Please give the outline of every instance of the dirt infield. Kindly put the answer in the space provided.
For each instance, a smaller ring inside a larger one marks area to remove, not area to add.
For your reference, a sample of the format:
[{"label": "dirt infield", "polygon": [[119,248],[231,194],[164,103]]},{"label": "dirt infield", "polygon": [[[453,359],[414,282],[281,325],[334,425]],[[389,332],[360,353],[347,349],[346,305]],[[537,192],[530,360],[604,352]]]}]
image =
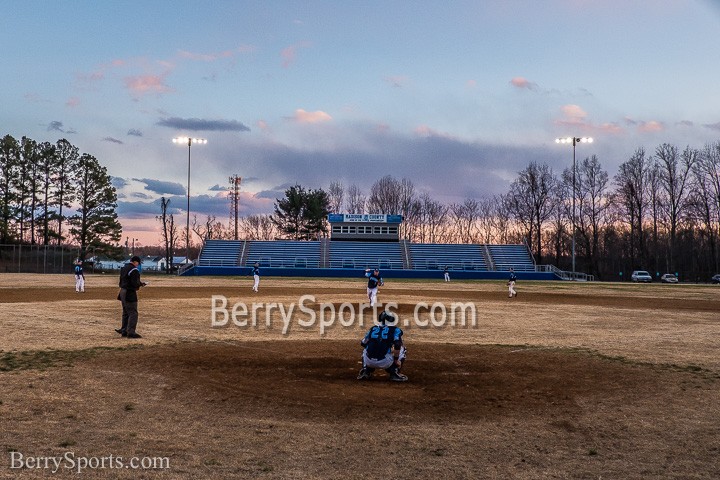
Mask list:
[{"label": "dirt infield", "polygon": [[[397,303],[409,350],[406,384],[392,384],[381,374],[366,384],[354,380],[360,365],[358,341],[368,325],[341,326],[338,319],[321,334],[316,324],[305,328],[298,324],[305,314],[294,315],[285,335],[277,308],[267,317],[261,308],[257,327],[211,326],[212,295],[224,295],[229,302],[299,304],[303,294],[314,297],[304,305],[314,312],[364,302],[363,280],[263,279],[259,294],[250,294],[250,278],[152,278],[140,296],[140,341],[124,340],[112,331],[118,324],[115,278],[89,275],[86,294],[74,294],[72,279],[58,276],[0,275],[0,316],[3,332],[0,345],[0,415],[2,419],[0,473],[3,478],[51,476],[43,469],[10,469],[12,455],[106,457],[161,457],[169,460],[168,469],[86,468],[82,478],[715,478],[720,470],[720,360],[717,343],[720,321],[720,291],[710,286],[540,283],[519,283],[519,297],[509,300],[500,282],[467,282],[391,281],[380,293],[380,301]],[[472,303],[477,311],[475,326],[432,325],[427,307],[414,320],[416,303]],[[60,470],[64,478],[78,475],[66,462]]]}]

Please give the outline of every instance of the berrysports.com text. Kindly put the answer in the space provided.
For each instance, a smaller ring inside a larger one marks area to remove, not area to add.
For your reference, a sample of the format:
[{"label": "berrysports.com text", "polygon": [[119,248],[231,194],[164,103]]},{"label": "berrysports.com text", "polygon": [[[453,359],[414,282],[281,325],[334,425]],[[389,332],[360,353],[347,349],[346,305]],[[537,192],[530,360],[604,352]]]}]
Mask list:
[{"label": "berrysports.com text", "polygon": [[20,452],[14,450],[10,455],[10,470],[38,470],[49,471],[53,474],[63,471],[81,474],[86,470],[104,470],[121,469],[144,470],[170,470],[170,457],[134,457],[128,458],[112,455],[98,457],[94,456],[79,456],[72,452],[66,452],[60,456],[27,456]]},{"label": "berrysports.com text", "polygon": [[227,327],[230,323],[240,328],[253,328],[264,327],[270,330],[276,322],[282,323],[282,335],[288,335],[294,322],[304,330],[317,328],[322,336],[336,324],[344,327],[363,326],[374,324],[380,312],[384,310],[393,313],[398,320],[397,325],[406,328],[412,326],[422,328],[451,326],[464,328],[477,326],[477,306],[471,302],[453,302],[449,306],[439,302],[432,303],[418,302],[414,307],[412,317],[398,315],[398,304],[393,302],[372,306],[368,303],[353,304],[349,302],[345,302],[336,307],[333,303],[317,303],[314,295],[305,295],[299,298],[298,302],[287,305],[283,303],[256,302],[249,305],[243,302],[237,302],[229,306],[228,298],[223,295],[212,295],[211,300],[211,327]]}]

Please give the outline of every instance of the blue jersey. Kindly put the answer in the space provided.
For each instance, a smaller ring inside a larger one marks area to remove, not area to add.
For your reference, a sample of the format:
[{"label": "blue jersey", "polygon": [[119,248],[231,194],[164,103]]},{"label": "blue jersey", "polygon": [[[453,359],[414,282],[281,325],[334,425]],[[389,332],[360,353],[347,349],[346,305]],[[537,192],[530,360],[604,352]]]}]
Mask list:
[{"label": "blue jersey", "polygon": [[260,270],[258,266],[254,266],[252,270],[252,274],[255,275],[259,276],[260,274]]},{"label": "blue jersey", "polygon": [[75,275],[79,276],[83,275],[83,269],[81,265],[76,265],[74,269],[74,271]]},{"label": "blue jersey", "polygon": [[517,278],[514,272],[510,272],[510,276],[509,281],[514,282],[518,279]]},{"label": "blue jersey", "polygon": [[402,330],[396,326],[374,325],[366,334],[361,343],[365,348],[368,357],[379,360],[384,358],[392,351],[393,345],[398,351],[403,345],[402,337],[403,333]]},{"label": "blue jersey", "polygon": [[382,279],[379,274],[380,273],[376,274],[373,272],[368,272],[364,275],[369,278],[368,279],[368,288],[375,288],[380,284],[382,283]]}]

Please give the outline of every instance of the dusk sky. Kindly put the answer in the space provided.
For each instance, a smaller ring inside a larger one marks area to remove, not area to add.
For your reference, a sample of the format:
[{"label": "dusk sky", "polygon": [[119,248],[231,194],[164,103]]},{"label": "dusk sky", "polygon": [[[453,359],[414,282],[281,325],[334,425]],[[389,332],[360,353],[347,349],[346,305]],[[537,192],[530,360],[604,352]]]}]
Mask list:
[{"label": "dusk sky", "polygon": [[446,203],[504,193],[518,172],[532,161],[549,164],[557,174],[572,163],[572,146],[554,144],[556,136],[594,136],[594,144],[577,146],[578,159],[595,154],[611,175],[641,146],[651,154],[661,142],[698,148],[720,139],[720,2],[707,0],[271,1],[0,1],[1,86],[0,134],[54,142],[63,137],[107,167],[117,187],[123,234],[147,244],[159,244],[159,197],[168,196],[184,226],[188,149],[171,142],[174,136],[193,136],[207,139],[209,143],[192,147],[191,211],[202,219],[210,213],[227,223],[230,208],[223,191],[231,174],[243,176],[241,214],[270,213],[275,199],[291,184],[323,189],[336,180],[368,190],[373,182],[385,175],[411,179],[417,188]]}]

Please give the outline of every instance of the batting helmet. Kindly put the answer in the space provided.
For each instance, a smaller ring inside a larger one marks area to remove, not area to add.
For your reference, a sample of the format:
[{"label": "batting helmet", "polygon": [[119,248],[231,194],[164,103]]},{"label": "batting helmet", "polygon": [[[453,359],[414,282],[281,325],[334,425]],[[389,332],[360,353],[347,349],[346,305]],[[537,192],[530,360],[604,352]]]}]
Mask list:
[{"label": "batting helmet", "polygon": [[393,324],[397,321],[395,316],[391,313],[384,311],[379,314],[378,318],[378,322],[382,324],[390,323],[394,323]]}]

